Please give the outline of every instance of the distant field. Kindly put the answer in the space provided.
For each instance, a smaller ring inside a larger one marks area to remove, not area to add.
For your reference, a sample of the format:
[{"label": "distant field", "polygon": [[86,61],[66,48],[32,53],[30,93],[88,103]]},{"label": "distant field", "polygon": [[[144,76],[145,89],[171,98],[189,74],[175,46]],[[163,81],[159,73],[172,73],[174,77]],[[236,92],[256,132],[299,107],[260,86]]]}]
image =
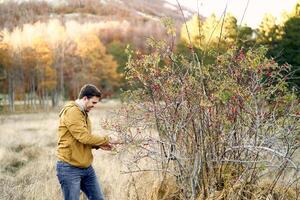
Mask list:
[{"label": "distant field", "polygon": [[[38,200],[47,199],[62,199],[60,188],[56,175],[55,168],[56,158],[55,156],[58,115],[57,111],[49,111],[51,112],[14,114],[0,116],[0,199],[40,199]],[[135,199],[135,195],[131,194],[132,188],[132,177],[120,173],[122,167],[120,160],[125,155],[115,155],[109,152],[98,150],[94,152],[94,167],[101,182],[106,199],[110,200]],[[90,113],[90,117],[93,124],[94,133],[107,134],[100,128],[100,122],[104,119],[109,117],[112,111],[116,109],[120,104],[116,102],[106,102],[98,104],[97,108]],[[140,197],[141,200],[147,197]]]}]

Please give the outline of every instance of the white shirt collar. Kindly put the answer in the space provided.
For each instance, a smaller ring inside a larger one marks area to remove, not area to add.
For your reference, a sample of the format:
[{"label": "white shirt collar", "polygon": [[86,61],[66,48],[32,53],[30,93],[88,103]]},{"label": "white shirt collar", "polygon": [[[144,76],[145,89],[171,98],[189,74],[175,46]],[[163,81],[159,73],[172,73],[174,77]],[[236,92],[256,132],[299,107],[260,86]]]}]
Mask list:
[{"label": "white shirt collar", "polygon": [[86,111],[84,109],[84,105],[82,105],[81,101],[78,99],[76,99],[75,102],[79,107],[81,111]]}]

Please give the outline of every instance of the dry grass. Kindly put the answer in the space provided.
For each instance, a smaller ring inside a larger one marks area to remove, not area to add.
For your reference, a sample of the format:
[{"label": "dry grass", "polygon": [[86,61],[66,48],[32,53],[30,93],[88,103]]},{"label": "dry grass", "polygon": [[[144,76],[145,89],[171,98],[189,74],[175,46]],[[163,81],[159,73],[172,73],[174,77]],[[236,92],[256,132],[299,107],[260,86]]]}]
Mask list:
[{"label": "dry grass", "polygon": [[[56,135],[58,120],[58,111],[53,111],[46,113],[27,113],[11,115],[0,115],[0,200],[5,199],[16,200],[21,199],[44,200],[62,199],[60,188],[56,175],[55,167],[56,161],[55,153],[56,145]],[[98,150],[94,152],[94,167],[101,183],[106,200],[175,200],[180,199],[176,185],[176,179],[168,177],[162,181],[162,176],[156,172],[141,172],[131,175],[127,173],[121,173],[121,171],[128,171],[122,163],[122,161],[127,160],[131,155],[127,152],[123,152],[118,154]],[[102,129],[100,125],[103,120],[110,118],[111,112],[118,108],[121,103],[115,102],[101,102],[95,110],[90,113],[91,121],[92,119],[94,133],[109,134]],[[255,188],[249,188],[250,193],[254,192],[257,199],[279,199],[280,194],[285,194],[290,199],[294,199],[295,195],[295,188],[285,189],[284,185],[274,190],[272,194],[264,194],[270,183],[266,182],[261,184]],[[238,184],[220,191],[212,192],[208,199],[235,199],[240,187]],[[151,161],[146,159],[141,161],[141,165],[146,168],[151,169]],[[85,199],[83,193],[80,199]],[[199,200],[202,199],[199,195]]]},{"label": "dry grass", "polygon": [[[21,199],[62,199],[60,188],[56,175],[55,167],[56,159],[55,155],[56,141],[56,133],[58,121],[58,113],[55,111],[45,113],[37,113],[10,115],[0,115],[0,126],[0,199],[10,199],[14,200]],[[120,159],[123,155],[115,155],[111,153],[99,150],[94,152],[95,157],[93,165],[96,171],[102,185],[106,199],[111,200],[136,199],[136,189],[133,185],[132,178],[129,174],[121,174],[122,166]],[[118,107],[118,103],[112,102],[106,102],[98,105],[96,109],[92,111],[90,115],[93,125],[94,133],[100,133],[105,134],[100,126],[100,122],[109,116],[111,111]],[[150,189],[145,186],[148,182],[154,184],[154,179],[152,175],[144,175],[143,179],[139,179],[140,174],[135,176],[135,180],[140,184],[138,190],[141,194],[139,199],[145,199],[143,194]]]},{"label": "dry grass", "polygon": [[0,136],[0,171],[1,175],[0,182],[0,199],[54,199],[55,197],[59,199],[60,193],[55,173],[55,147],[57,119],[57,114],[53,112],[54,113],[40,113],[30,114],[8,115],[2,115],[0,127],[1,131]]}]

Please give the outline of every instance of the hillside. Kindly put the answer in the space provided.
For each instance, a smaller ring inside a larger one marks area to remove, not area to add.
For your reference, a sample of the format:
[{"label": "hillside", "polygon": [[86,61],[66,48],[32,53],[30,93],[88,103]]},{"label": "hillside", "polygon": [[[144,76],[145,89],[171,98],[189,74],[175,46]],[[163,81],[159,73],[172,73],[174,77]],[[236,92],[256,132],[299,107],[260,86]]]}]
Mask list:
[{"label": "hillside", "polygon": [[[181,6],[182,12],[177,4],[173,4],[165,0],[154,0],[150,1],[142,0],[81,0],[75,0],[59,1],[49,0],[47,1],[3,1],[0,5],[0,30],[7,30],[12,31],[17,27],[21,28],[26,24],[33,24],[37,22],[46,23],[52,20],[58,20],[67,27],[70,22],[73,24],[77,23],[81,25],[86,25],[99,33],[99,37],[105,45],[115,40],[132,44],[138,48],[144,49],[144,44],[145,38],[152,36],[159,38],[165,37],[165,31],[160,20],[165,17],[169,17],[173,19],[175,28],[178,34],[184,20],[182,14],[183,11],[186,20],[190,18],[194,13],[190,10]],[[80,29],[84,29],[82,26]]]},{"label": "hillside", "polygon": [[[182,24],[183,20],[182,14],[178,6],[164,0],[155,0],[151,1],[141,0],[95,0],[79,1],[81,0],[74,1],[70,0],[66,1],[55,1],[51,0],[45,1],[4,1],[0,5],[0,27],[10,29],[16,26],[19,26],[26,23],[32,23],[38,21],[44,21],[50,18],[59,18],[62,20],[77,20],[81,22],[96,21],[116,21],[114,20],[123,21],[125,20],[130,21],[158,21],[163,17],[171,17],[175,22],[175,24]],[[192,11],[186,8],[182,7],[186,19],[190,17],[193,13]]]}]

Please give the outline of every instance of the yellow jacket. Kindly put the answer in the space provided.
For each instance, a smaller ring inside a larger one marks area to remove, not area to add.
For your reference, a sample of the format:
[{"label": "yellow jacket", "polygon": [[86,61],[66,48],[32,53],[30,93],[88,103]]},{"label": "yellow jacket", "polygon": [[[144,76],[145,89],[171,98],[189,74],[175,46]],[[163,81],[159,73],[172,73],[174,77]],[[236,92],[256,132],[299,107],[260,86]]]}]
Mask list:
[{"label": "yellow jacket", "polygon": [[74,102],[69,102],[71,103],[66,104],[59,114],[60,118],[58,132],[58,140],[57,155],[58,159],[68,163],[74,166],[84,168],[90,166],[93,160],[93,156],[91,150],[93,148],[98,148],[101,144],[106,144],[110,141],[107,136],[103,137],[94,135],[91,134],[91,123],[86,112],[82,111],[78,105]]}]

